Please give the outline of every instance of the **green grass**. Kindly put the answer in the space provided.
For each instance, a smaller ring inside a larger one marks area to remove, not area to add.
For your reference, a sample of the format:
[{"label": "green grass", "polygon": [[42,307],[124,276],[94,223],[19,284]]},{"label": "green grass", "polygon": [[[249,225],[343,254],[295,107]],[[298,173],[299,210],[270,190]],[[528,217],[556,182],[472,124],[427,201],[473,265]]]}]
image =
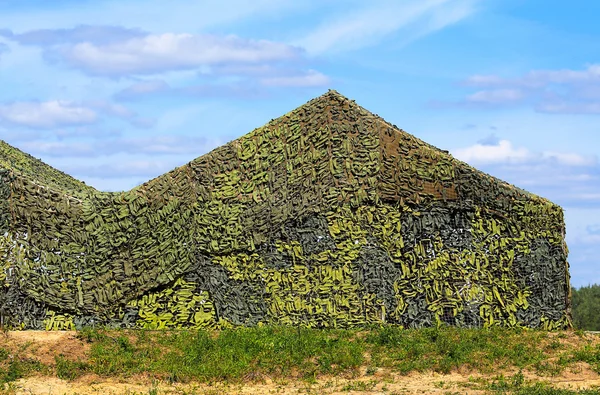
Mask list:
[{"label": "green grass", "polygon": [[192,379],[202,381],[254,379],[264,375],[313,377],[320,374],[337,373],[356,369],[364,363],[365,342],[355,339],[355,332],[342,330],[320,331],[303,329],[265,327],[226,330],[214,335],[206,331],[156,332],[136,332],[138,337],[134,343],[122,334],[105,336],[92,343],[90,369],[100,375],[127,375],[145,372],[155,373],[171,381],[187,381]]},{"label": "green grass", "polygon": [[597,346],[586,345],[582,348],[578,350],[575,350],[573,357],[574,360],[588,363],[596,372],[600,374],[600,344],[595,345]]},{"label": "green grass", "polygon": [[[586,362],[600,374],[600,345],[583,336],[522,329],[511,330],[499,328],[481,329],[465,329],[447,327],[407,330],[392,326],[348,330],[334,329],[324,330],[269,326],[265,327],[229,329],[217,332],[207,331],[163,331],[86,329],[78,332],[77,337],[90,345],[89,351],[83,360],[74,360],[67,355],[56,355],[54,365],[45,366],[36,360],[18,356],[26,349],[0,348],[0,385],[39,372],[55,375],[66,380],[73,380],[85,374],[92,373],[105,377],[125,378],[140,375],[171,382],[238,383],[261,380],[266,376],[276,379],[300,379],[313,384],[319,376],[328,375],[357,379],[362,369],[371,378],[379,370],[404,374],[415,371],[447,373],[459,369],[497,376],[478,383],[488,393],[525,394],[595,394],[598,390],[580,391],[557,389],[546,384],[526,381],[521,372],[525,370],[541,378],[558,374],[577,362]],[[354,380],[347,383],[344,390],[367,391],[376,384],[376,380]],[[495,375],[500,371],[508,371],[519,368],[519,373],[509,377]]]},{"label": "green grass", "polygon": [[[242,328],[225,330],[217,333],[202,331],[149,332],[145,331],[111,331],[87,330],[80,333],[81,338],[91,343],[90,360],[85,364],[60,361],[65,370],[76,370],[80,373],[60,373],[66,377],[89,371],[105,376],[150,373],[172,381],[198,380],[205,382],[220,380],[235,381],[260,378],[264,375],[280,377],[299,377],[307,379],[325,374],[353,373],[366,362],[365,355],[370,355],[369,369],[372,373],[379,367],[390,368],[401,373],[431,371],[447,373],[462,366],[488,374],[504,368],[526,368],[542,376],[558,374],[573,362],[583,361],[600,370],[600,347],[587,345],[576,350],[563,350],[563,345],[556,339],[549,339],[549,332],[527,330],[485,329],[463,329],[452,327],[405,330],[391,325],[367,330],[318,330],[281,327]],[[549,353],[558,358],[548,359]]]},{"label": "green grass", "polygon": [[90,366],[88,363],[79,361],[73,361],[66,358],[65,356],[61,354],[55,357],[56,369],[56,375],[60,378],[66,380],[73,380],[85,374],[90,370]]},{"label": "green grass", "polygon": [[456,368],[464,366],[484,372],[488,372],[507,367],[519,367],[534,366],[547,359],[540,345],[548,336],[548,332],[519,330],[493,329],[462,329],[453,327],[441,328],[430,328],[415,330],[405,330],[395,327],[382,327],[367,334],[366,342],[371,345],[372,359],[381,366],[391,367],[403,373],[431,370],[445,374]]},{"label": "green grass", "polygon": [[35,372],[39,372],[43,370],[44,366],[40,362],[35,360],[29,359],[13,358],[15,359],[10,360],[5,368],[0,368],[0,385],[11,382],[16,380],[30,375]]},{"label": "green grass", "polygon": [[485,373],[510,368],[528,369],[542,376],[557,375],[573,362],[584,361],[596,368],[600,368],[600,347],[588,345],[574,350],[567,349],[555,338],[549,339],[549,332],[528,330],[486,329],[464,329],[449,327],[406,330],[391,325],[364,330],[321,330],[278,327],[242,328],[225,330],[217,333],[202,331],[151,332],[145,331],[83,331],[79,336],[92,344],[88,366],[76,365],[78,371],[88,370],[103,376],[151,373],[172,381],[198,380],[205,382],[220,380],[236,381],[259,378],[263,376],[313,378],[322,374],[356,373],[357,369],[368,362],[368,370],[372,374],[378,367],[389,368],[400,373],[432,371],[444,373],[463,367]]},{"label": "green grass", "polygon": [[37,372],[46,372],[48,371],[47,367],[37,360],[33,358],[29,358],[21,355],[29,345],[20,346],[14,353],[10,350],[5,348],[0,348],[0,389],[5,385],[21,378],[29,376]]}]

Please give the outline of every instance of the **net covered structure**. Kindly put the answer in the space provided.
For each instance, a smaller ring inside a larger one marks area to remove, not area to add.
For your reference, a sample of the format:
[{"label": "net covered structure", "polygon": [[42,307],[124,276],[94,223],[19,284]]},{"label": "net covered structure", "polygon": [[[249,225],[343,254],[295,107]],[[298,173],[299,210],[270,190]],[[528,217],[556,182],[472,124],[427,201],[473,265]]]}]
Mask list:
[{"label": "net covered structure", "polygon": [[570,290],[563,210],[557,205],[477,170],[383,120],[332,89],[287,114],[176,169],[125,192],[101,192],[0,141],[0,320],[8,328],[57,330],[97,326],[158,329],[177,328],[219,328],[262,325],[294,325],[319,328],[356,327],[387,323],[415,328],[446,324],[464,327],[517,326],[550,329],[570,327]]}]

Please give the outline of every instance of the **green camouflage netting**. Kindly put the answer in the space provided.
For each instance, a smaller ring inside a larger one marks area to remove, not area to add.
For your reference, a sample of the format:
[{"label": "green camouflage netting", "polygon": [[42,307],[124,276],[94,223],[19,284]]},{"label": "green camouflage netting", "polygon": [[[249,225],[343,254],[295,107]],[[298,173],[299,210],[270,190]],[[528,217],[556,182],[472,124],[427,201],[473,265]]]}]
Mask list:
[{"label": "green camouflage netting", "polygon": [[2,142],[0,148],[0,316],[5,327],[35,329],[65,329],[96,325],[149,328],[219,328],[235,325],[279,324],[315,327],[349,327],[385,322],[412,328],[446,323],[465,327],[522,326],[550,329],[569,327],[569,279],[562,208],[476,170],[380,119],[332,90],[274,121],[189,163],[125,193],[101,193]]}]

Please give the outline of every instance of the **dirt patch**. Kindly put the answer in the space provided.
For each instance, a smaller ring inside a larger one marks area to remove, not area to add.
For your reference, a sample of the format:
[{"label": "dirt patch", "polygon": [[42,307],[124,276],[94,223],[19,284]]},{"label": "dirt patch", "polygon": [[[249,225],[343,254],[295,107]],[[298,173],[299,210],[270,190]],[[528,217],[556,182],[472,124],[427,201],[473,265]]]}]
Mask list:
[{"label": "dirt patch", "polygon": [[57,378],[41,377],[33,377],[16,381],[11,390],[15,395],[36,394],[52,395],[73,394],[87,395],[92,394],[157,394],[191,394],[206,395],[229,394],[260,395],[267,394],[324,394],[331,395],[354,394],[444,394],[450,391],[458,391],[475,395],[486,392],[471,388],[468,379],[458,374],[443,375],[433,374],[412,374],[405,376],[385,374],[381,377],[361,377],[352,379],[333,377],[321,378],[313,382],[264,379],[261,383],[228,384],[218,383],[212,385],[192,383],[184,384],[170,384],[162,382],[154,382],[148,379],[122,380],[91,378],[81,378],[71,383]]},{"label": "dirt patch", "polygon": [[[240,384],[227,384],[223,383],[205,384],[196,383],[174,384],[153,380],[147,377],[132,377],[125,379],[102,378],[94,375],[88,375],[73,381],[67,381],[52,377],[33,377],[19,380],[12,384],[12,389],[6,394],[25,395],[100,394],[115,395],[126,394],[130,395],[143,394],[169,395],[173,394],[200,395],[235,394],[251,395],[274,394],[320,394],[331,395],[354,394],[440,394],[456,393],[476,395],[488,393],[481,384],[490,381],[493,377],[489,375],[452,373],[448,374],[426,373],[413,373],[406,375],[400,375],[384,369],[379,369],[372,374],[351,378],[333,376],[320,378],[310,382],[294,380],[264,378],[260,381]],[[524,371],[525,380],[544,381],[556,387],[575,389],[586,389],[600,386],[600,377],[583,364],[580,372],[567,372],[555,377],[541,378]],[[509,377],[515,372],[504,372],[505,377]]]},{"label": "dirt patch", "polygon": [[588,332],[580,334],[576,334],[575,332],[548,332],[548,340],[545,345],[546,345],[552,341],[557,341],[565,348],[576,348],[584,344],[588,344],[594,346],[600,344],[600,333],[594,332]]},{"label": "dirt patch", "polygon": [[568,368],[561,374],[557,376],[548,378],[547,381],[558,387],[564,388],[581,389],[586,389],[594,387],[600,387],[600,375],[591,369],[587,363],[579,362],[574,364]]},{"label": "dirt patch", "polygon": [[56,331],[52,332],[42,331],[13,331],[0,336],[0,347],[4,348],[11,352],[17,353],[23,357],[37,360],[46,365],[51,365],[55,364],[55,357],[61,355],[71,360],[82,360],[86,359],[90,348],[89,344],[77,338],[77,332],[71,331]]}]

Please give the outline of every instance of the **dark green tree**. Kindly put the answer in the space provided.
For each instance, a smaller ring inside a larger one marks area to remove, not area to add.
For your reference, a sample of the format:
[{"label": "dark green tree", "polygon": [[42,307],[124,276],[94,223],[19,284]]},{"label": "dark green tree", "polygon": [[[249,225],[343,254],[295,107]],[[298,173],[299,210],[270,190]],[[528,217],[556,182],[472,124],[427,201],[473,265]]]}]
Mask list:
[{"label": "dark green tree", "polygon": [[572,288],[572,310],[573,320],[575,328],[580,329],[594,331],[600,331],[600,284],[595,284],[582,287],[578,289]]}]

